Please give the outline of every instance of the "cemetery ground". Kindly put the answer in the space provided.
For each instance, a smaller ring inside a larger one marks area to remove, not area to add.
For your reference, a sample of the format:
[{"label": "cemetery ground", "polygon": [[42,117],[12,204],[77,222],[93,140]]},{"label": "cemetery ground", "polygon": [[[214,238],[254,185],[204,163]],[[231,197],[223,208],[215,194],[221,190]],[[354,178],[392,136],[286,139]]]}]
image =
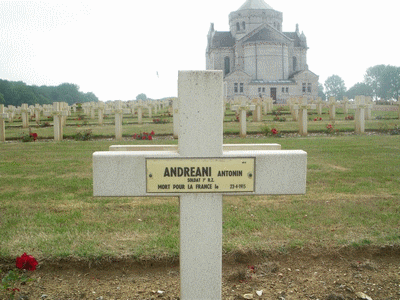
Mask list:
[{"label": "cemetery ground", "polygon": [[[340,131],[327,134],[327,124],[333,124],[326,115],[322,115],[323,121],[309,121],[309,137],[296,136],[297,124],[286,114],[287,122],[273,122],[274,115],[268,115],[263,123],[248,123],[249,137],[237,138],[238,126],[234,115],[228,115],[224,122],[225,143],[279,143],[283,149],[300,149],[308,152],[307,191],[306,195],[276,196],[225,196],[223,215],[223,299],[243,299],[252,295],[254,299],[369,299],[400,300],[400,135],[388,135],[400,121],[394,118],[396,112],[374,111],[373,119],[366,122],[367,135],[349,135],[355,126],[340,113],[333,126]],[[76,116],[70,117],[64,130],[64,142],[52,142],[52,127],[31,127],[31,131],[38,133],[38,142],[21,143],[22,129],[17,119],[6,128],[7,142],[0,145],[0,277],[15,267],[15,258],[25,252],[34,256],[40,262],[36,271],[25,273],[33,280],[23,284],[16,282],[16,299],[179,299],[179,200],[175,197],[128,198],[118,197],[92,197],[92,154],[96,151],[107,151],[111,144],[173,144],[171,118],[165,115],[169,123],[155,124],[149,119],[142,125],[137,125],[134,118],[125,120],[124,141],[111,140],[115,130],[111,120],[103,126],[96,125],[94,120],[85,122]],[[99,139],[83,142],[73,140],[78,130],[91,130],[91,136]],[[132,134],[152,130],[156,133],[152,141],[133,140]],[[284,137],[262,134],[266,127],[277,129]],[[9,292],[0,290],[0,299],[7,299]]]}]

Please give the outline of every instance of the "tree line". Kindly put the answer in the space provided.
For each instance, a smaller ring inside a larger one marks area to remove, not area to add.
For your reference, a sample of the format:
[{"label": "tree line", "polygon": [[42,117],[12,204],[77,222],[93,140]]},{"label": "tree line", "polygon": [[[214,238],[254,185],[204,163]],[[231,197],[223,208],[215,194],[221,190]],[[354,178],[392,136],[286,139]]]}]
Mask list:
[{"label": "tree line", "polygon": [[336,97],[336,99],[343,99],[343,97],[348,97],[349,99],[353,99],[358,95],[371,96],[375,100],[383,100],[398,99],[400,95],[400,67],[388,65],[377,65],[372,67],[368,68],[364,76],[364,81],[355,84],[354,86],[347,90],[345,84],[345,83],[341,77],[337,75],[333,75],[327,78],[323,86],[321,83],[319,86],[319,96],[324,99],[328,99],[330,97]]},{"label": "tree line", "polygon": [[30,86],[21,81],[15,82],[0,79],[0,104],[18,106],[24,103],[30,105],[41,104],[39,105],[47,104],[51,104],[54,102],[65,102],[71,105],[75,103],[92,102],[97,102],[99,101],[96,95],[92,92],[84,93],[79,91],[79,85],[68,83],[63,83],[57,86]]}]

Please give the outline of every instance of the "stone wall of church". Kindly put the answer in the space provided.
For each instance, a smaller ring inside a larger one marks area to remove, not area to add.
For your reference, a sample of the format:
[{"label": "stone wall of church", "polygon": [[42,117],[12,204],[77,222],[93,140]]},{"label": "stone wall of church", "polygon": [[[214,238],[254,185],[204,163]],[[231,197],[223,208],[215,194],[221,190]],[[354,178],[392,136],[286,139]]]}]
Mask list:
[{"label": "stone wall of church", "polygon": [[[225,57],[229,58],[230,71],[229,73],[233,71],[234,67],[234,53],[233,48],[217,48],[219,49],[214,49],[210,52],[208,62],[206,68],[208,70],[220,70],[224,71],[225,69]],[[228,75],[226,74],[224,73],[224,75]]]},{"label": "stone wall of church", "polygon": [[288,47],[285,45],[269,43],[249,43],[244,46],[244,61],[245,67],[244,71],[251,76],[253,80],[261,80],[270,81],[287,79],[289,75],[289,56]]},{"label": "stone wall of church", "polygon": [[307,70],[307,49],[299,47],[294,47],[290,49],[289,54],[289,60],[290,66],[289,68],[290,72],[289,76],[297,72]]}]

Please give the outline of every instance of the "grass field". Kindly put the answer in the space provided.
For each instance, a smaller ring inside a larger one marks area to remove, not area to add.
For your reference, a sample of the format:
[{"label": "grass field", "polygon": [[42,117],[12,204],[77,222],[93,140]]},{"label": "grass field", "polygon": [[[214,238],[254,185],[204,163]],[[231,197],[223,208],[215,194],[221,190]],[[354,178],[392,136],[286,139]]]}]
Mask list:
[{"label": "grass field", "polygon": [[[136,258],[161,258],[176,257],[179,252],[179,199],[174,197],[156,198],[144,198],[92,197],[92,155],[94,151],[107,151],[111,144],[155,144],[176,143],[178,141],[159,139],[151,141],[116,141],[99,140],[80,142],[75,141],[23,143],[18,141],[0,144],[0,257],[9,258],[28,252],[36,257],[47,258],[73,257],[90,258],[126,256]],[[225,253],[248,250],[262,253],[269,251],[288,251],[293,248],[310,247],[329,247],[400,244],[400,135],[365,135],[353,136],[339,135],[298,138],[249,137],[245,139],[227,138],[223,143],[280,143],[283,149],[301,149],[308,152],[307,194],[297,196],[228,196],[224,198],[223,248]],[[139,128],[135,125],[127,126],[126,132],[137,132],[153,130],[157,133],[170,130],[164,125],[148,124]],[[22,128],[7,128],[6,134],[13,130],[17,132]],[[279,123],[283,129],[291,122]],[[113,128],[105,126],[111,135]],[[395,124],[394,118],[387,121]],[[43,128],[51,133],[52,128]],[[46,135],[45,130],[38,135]],[[234,126],[234,122],[225,124]]]}]

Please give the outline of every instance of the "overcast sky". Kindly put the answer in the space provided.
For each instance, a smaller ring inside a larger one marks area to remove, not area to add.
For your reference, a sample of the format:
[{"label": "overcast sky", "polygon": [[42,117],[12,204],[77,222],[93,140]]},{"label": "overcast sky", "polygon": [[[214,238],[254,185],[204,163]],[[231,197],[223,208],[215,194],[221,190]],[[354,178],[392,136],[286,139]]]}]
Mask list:
[{"label": "overcast sky", "polygon": [[[92,92],[101,100],[133,100],[141,92],[154,99],[177,95],[177,70],[204,70],[208,30],[211,22],[215,23],[215,31],[229,31],[228,15],[239,8],[246,0],[210,0],[192,1],[188,0],[100,1],[0,1],[0,78],[12,81],[22,81],[30,85],[58,85],[65,82],[77,84],[82,92]],[[400,65],[399,21],[400,1],[396,0],[367,1],[351,0],[322,1],[318,0],[264,0],[275,9],[283,13],[283,32],[293,32],[297,23],[306,36],[308,44],[308,64],[311,71],[320,76],[319,82],[323,84],[328,77],[335,74],[343,78],[348,88],[362,81],[367,68],[379,64]]]}]

